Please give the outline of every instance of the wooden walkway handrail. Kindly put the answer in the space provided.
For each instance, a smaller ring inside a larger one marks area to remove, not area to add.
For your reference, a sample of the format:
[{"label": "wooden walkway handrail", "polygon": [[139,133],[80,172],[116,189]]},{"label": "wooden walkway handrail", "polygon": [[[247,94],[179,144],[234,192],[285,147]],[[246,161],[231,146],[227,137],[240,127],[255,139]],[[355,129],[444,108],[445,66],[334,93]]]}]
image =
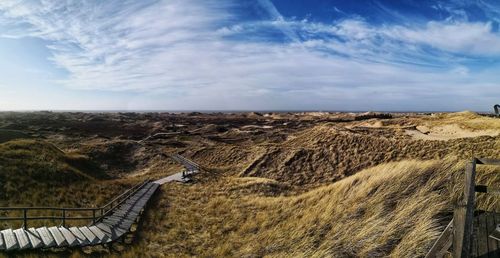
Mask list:
[{"label": "wooden walkway handrail", "polygon": [[[0,217],[0,221],[23,221],[23,227],[26,231],[28,227],[28,221],[43,220],[61,220],[61,224],[65,226],[67,220],[90,220],[94,223],[101,220],[129,198],[145,185],[151,182],[151,180],[146,180],[135,185],[106,204],[100,207],[80,208],[51,207],[0,207],[0,211],[23,211],[23,216],[7,217]],[[61,216],[29,216],[28,211],[57,211],[61,212]],[[88,215],[84,216],[68,216],[66,212],[92,212],[92,216]]]},{"label": "wooden walkway handrail", "polygon": [[[475,192],[491,193],[495,193],[499,191],[497,188],[480,185],[476,185],[476,169],[477,165],[489,165],[500,166],[500,160],[487,158],[473,158],[467,165],[465,171],[465,176],[464,199],[460,201],[455,209],[453,219],[440,236],[426,256],[427,258],[436,257],[443,257],[444,252],[448,251],[450,247],[454,247],[452,253],[454,258],[467,258],[471,256],[472,252],[473,225],[475,206]],[[452,235],[453,242],[448,241]]]},{"label": "wooden walkway handrail", "polygon": [[[45,249],[53,247],[81,247],[85,246],[107,244],[124,238],[131,228],[134,223],[137,223],[146,206],[160,186],[166,183],[176,181],[183,182],[187,182],[183,172],[178,173],[152,182],[148,180],[140,183],[132,187],[103,206],[99,207],[81,208],[39,207],[5,207],[2,211],[22,211],[24,216],[8,217],[0,217],[0,220],[22,220],[24,223],[22,228],[15,229],[9,228],[0,231],[0,250],[11,251],[15,251],[29,249]],[[28,228],[27,224],[29,220],[57,220],[62,219],[62,225],[49,227],[45,226],[37,228]],[[182,163],[191,174],[198,172],[199,166],[195,163],[186,159],[179,155],[175,155],[174,159]],[[85,226],[75,227],[66,227],[66,220],[86,220],[91,218],[93,222]],[[44,216],[38,215],[31,217],[27,215],[29,210],[40,210],[42,211],[61,212],[61,216],[54,215]],[[68,216],[65,212],[92,212],[92,216],[87,215],[79,216]]]},{"label": "wooden walkway handrail", "polygon": [[[36,228],[32,228],[5,229],[0,231],[0,250],[8,251],[16,251],[28,249],[45,249],[53,247],[80,247],[92,245],[100,245],[113,242],[123,238],[130,230],[133,224],[137,222],[149,201],[161,184],[148,181],[146,184],[140,184],[140,187],[131,191],[127,191],[128,194],[122,195],[125,200],[117,199],[116,209],[102,217],[100,221],[95,221],[87,226],[67,227],[63,224],[62,226],[43,226]],[[42,216],[38,217],[32,217],[29,219],[51,219],[62,218],[57,216]],[[91,208],[94,217],[85,217],[90,219],[95,217],[95,209]],[[26,217],[16,217],[10,219],[26,219]],[[63,209],[63,218],[69,219],[64,216],[65,209]],[[77,219],[85,219],[81,217]]]}]

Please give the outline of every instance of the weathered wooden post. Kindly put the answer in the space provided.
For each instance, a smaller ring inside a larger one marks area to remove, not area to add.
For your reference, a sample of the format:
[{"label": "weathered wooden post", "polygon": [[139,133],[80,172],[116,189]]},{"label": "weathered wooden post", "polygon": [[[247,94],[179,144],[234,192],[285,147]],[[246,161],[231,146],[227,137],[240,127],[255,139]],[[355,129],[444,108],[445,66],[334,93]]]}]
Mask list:
[{"label": "weathered wooden post", "polygon": [[27,209],[23,209],[23,227],[26,231],[28,227],[27,222]]},{"label": "weathered wooden post", "polygon": [[464,199],[459,202],[457,207],[454,212],[454,225],[453,258],[465,258],[470,257],[471,247],[471,240],[473,225],[475,191],[476,161],[475,157],[471,162],[467,164],[465,172],[465,182]]},{"label": "weathered wooden post", "polygon": [[64,208],[62,211],[62,226],[65,227],[66,227],[66,211]]}]

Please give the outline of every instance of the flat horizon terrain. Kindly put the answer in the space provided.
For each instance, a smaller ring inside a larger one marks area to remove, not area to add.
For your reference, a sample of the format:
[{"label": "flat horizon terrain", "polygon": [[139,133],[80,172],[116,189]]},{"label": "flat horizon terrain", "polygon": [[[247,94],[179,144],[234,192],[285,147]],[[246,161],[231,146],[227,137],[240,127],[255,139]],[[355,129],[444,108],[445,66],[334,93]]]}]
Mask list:
[{"label": "flat horizon terrain", "polygon": [[[131,241],[113,244],[106,247],[89,247],[82,249],[55,249],[42,252],[27,251],[14,254],[24,257],[79,257],[94,256],[129,257],[423,257],[452,217],[453,209],[463,190],[463,168],[472,157],[500,158],[500,118],[465,111],[456,113],[298,112],[193,112],[179,113],[147,112],[107,112],[103,113],[67,112],[0,112],[0,207],[27,206],[87,207],[102,205],[129,187],[146,179],[156,180],[182,171],[184,167],[161,154],[179,154],[199,164],[203,169],[189,184],[171,183],[163,185],[152,201]],[[478,170],[478,181],[492,185],[500,183],[500,169],[492,167]],[[500,211],[497,199],[478,194],[478,208],[491,211]],[[18,222],[0,221],[1,229],[21,226]],[[43,221],[39,223],[56,225],[60,221]]]}]

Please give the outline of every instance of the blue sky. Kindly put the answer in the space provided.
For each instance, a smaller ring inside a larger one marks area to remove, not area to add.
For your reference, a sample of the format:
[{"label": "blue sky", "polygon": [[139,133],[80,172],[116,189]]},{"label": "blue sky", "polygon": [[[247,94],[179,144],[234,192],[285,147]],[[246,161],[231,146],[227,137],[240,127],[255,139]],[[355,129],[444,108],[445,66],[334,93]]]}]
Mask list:
[{"label": "blue sky", "polygon": [[500,101],[500,2],[492,0],[467,1],[463,0],[434,1],[426,0],[375,1],[329,0],[112,0],[31,0],[1,0],[0,8],[0,110],[40,109],[63,110],[104,110],[343,110],[418,111],[489,110],[492,105]]}]

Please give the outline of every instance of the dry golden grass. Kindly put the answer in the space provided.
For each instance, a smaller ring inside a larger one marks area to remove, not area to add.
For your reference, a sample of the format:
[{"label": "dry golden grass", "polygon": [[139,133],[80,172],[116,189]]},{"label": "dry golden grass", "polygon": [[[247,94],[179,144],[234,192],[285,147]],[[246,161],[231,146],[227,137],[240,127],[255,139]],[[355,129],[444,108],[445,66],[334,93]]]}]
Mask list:
[{"label": "dry golden grass", "polygon": [[[454,203],[460,195],[464,163],[453,159],[426,161],[404,161],[379,165],[337,182],[296,196],[284,196],[263,197],[251,191],[245,191],[245,187],[253,188],[259,183],[265,185],[273,182],[269,180],[228,178],[190,186],[172,185],[164,186],[151,212],[146,216],[138,245],[117,255],[127,257],[187,257],[191,256],[206,257],[378,257],[386,256],[397,257],[419,257],[424,255],[449,219]],[[500,171],[482,167],[479,173],[480,181],[488,180],[490,184],[498,184],[500,180]],[[492,209],[498,206],[494,199],[479,196],[480,206]],[[239,187],[240,191],[226,191]]]},{"label": "dry golden grass", "polygon": [[[239,167],[235,167],[241,176],[263,177],[269,178],[299,186],[307,184],[318,185],[333,182],[354,174],[366,168],[390,162],[408,159],[418,159],[427,160],[443,158],[448,155],[454,155],[465,159],[473,156],[494,157],[500,157],[500,138],[485,136],[472,139],[456,139],[448,141],[430,141],[414,140],[396,135],[389,137],[359,133],[354,133],[343,130],[332,124],[322,124],[293,135],[290,140],[275,146],[267,146],[266,150],[250,162],[239,163]],[[193,158],[203,164],[212,164],[209,159],[205,159],[198,155]],[[226,149],[220,148],[217,153],[224,153]],[[247,164],[242,170],[241,164]]]},{"label": "dry golden grass", "polygon": [[479,115],[476,113],[468,111],[464,111],[464,112],[436,114],[428,118],[421,119],[431,126],[447,125],[451,124],[455,124],[464,129],[468,129],[473,131],[478,130],[495,130],[500,131],[500,119],[492,117],[487,117]]}]

